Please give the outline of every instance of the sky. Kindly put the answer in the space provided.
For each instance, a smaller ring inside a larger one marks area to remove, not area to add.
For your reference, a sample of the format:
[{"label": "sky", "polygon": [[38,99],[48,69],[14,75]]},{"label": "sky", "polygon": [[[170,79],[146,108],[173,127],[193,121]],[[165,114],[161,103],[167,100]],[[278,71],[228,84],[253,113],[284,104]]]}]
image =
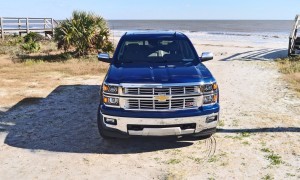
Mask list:
[{"label": "sky", "polygon": [[102,0],[1,0],[0,7],[0,16],[5,17],[47,17],[59,20],[69,18],[73,10],[78,10],[91,11],[102,16],[107,20],[136,19],[181,19],[228,20],[293,20],[296,14],[300,14],[300,0],[183,0]]}]

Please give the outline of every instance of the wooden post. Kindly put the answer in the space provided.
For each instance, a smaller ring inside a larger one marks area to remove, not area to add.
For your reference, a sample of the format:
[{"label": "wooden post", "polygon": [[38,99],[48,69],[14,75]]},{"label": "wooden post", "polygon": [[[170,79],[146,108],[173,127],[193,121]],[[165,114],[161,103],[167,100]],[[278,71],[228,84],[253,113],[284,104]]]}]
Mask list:
[{"label": "wooden post", "polygon": [[44,28],[45,30],[47,26],[47,22],[45,18],[44,20]]},{"label": "wooden post", "polygon": [[45,17],[44,20],[44,28],[45,32],[44,30],[45,38],[47,37],[46,26],[47,28],[47,21]]},{"label": "wooden post", "polygon": [[51,18],[51,22],[52,32],[54,31],[54,22],[53,18]]},{"label": "wooden post", "polygon": [[52,37],[54,37],[54,22],[53,18],[51,18],[51,22],[52,32]]},{"label": "wooden post", "polygon": [[289,42],[288,53],[289,58],[290,57],[292,53],[292,48],[291,50],[292,46],[291,48],[292,44],[292,38],[289,38]]},{"label": "wooden post", "polygon": [[22,19],[18,18],[18,28],[21,29],[21,20]]},{"label": "wooden post", "polygon": [[30,19],[26,18],[26,29],[27,35],[29,32],[29,20]]},{"label": "wooden post", "polygon": [[1,28],[1,35],[3,41],[4,39],[4,29],[3,20],[2,16],[0,20]]}]

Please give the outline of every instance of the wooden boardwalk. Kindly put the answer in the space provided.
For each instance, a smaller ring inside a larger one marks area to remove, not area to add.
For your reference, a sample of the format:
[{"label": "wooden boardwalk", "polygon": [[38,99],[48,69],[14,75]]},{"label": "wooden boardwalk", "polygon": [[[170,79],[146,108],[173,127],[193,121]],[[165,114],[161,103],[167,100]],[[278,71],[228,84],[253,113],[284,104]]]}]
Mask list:
[{"label": "wooden boardwalk", "polygon": [[35,32],[40,33],[44,33],[46,37],[47,36],[51,36],[52,37],[54,33],[54,29],[58,24],[59,23],[52,18],[27,18],[7,17],[0,17],[0,34],[2,39],[4,39],[5,35],[12,34],[18,34],[20,35],[24,33]]},{"label": "wooden boardwalk", "polygon": [[300,55],[300,32],[298,32],[300,29],[300,15],[297,15],[295,19],[295,22],[290,35],[289,40],[288,55],[291,56],[296,56]]}]

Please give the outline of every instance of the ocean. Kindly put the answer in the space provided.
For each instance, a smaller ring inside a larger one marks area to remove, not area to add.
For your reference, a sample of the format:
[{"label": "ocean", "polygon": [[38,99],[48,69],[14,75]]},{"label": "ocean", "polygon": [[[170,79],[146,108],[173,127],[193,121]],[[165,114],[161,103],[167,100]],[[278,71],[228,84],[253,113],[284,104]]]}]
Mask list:
[{"label": "ocean", "polygon": [[[293,25],[294,21],[288,20],[108,20],[108,24],[113,33],[114,36],[120,36],[127,31],[163,30],[176,31],[182,32],[188,35],[189,37],[198,38],[202,40],[217,41],[223,40],[230,41],[249,41],[257,43],[284,43],[288,42],[288,38]],[[35,25],[37,24],[29,26],[32,28],[43,28],[44,25]],[[4,26],[4,28],[19,28],[15,25],[13,26]],[[24,19],[22,22],[21,28],[26,28]]]},{"label": "ocean", "polygon": [[111,30],[118,36],[128,31],[160,30],[168,30],[179,31],[188,34],[188,36],[197,37],[201,38],[205,40],[219,41],[220,39],[238,41],[250,41],[258,43],[272,42],[287,42],[291,30],[293,25],[294,21],[286,20],[109,20],[108,23]]},{"label": "ocean", "polygon": [[292,27],[293,21],[285,20],[109,20],[108,22],[111,29],[120,30],[178,30],[194,32],[243,32],[247,33],[260,32],[258,33],[266,32],[289,33]]}]

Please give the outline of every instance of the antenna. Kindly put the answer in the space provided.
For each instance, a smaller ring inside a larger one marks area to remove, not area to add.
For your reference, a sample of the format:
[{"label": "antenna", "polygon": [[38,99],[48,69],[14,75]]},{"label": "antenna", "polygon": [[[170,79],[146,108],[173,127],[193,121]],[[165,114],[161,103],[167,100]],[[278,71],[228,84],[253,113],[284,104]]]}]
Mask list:
[{"label": "antenna", "polygon": [[113,47],[115,47],[114,34],[114,25],[112,25],[113,35]]}]

